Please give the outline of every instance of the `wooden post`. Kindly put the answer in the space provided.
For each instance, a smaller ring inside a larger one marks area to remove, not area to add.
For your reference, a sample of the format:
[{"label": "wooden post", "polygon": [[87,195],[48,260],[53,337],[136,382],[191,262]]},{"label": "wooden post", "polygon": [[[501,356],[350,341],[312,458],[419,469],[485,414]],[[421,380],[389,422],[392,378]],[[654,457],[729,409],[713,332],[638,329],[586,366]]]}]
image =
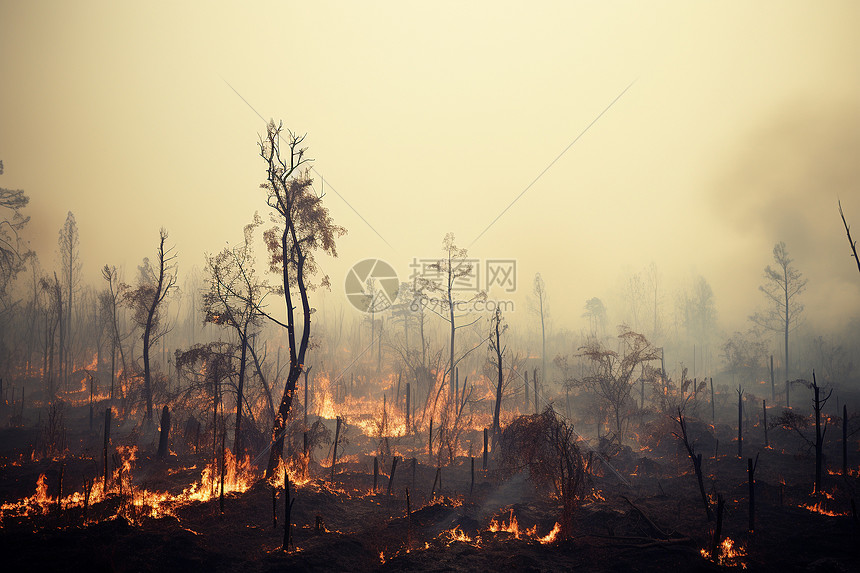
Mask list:
[{"label": "wooden post", "polygon": [[406,434],[409,435],[411,434],[410,416],[411,412],[411,399],[410,384],[408,381],[406,384],[406,407],[405,411],[406,415]]},{"label": "wooden post", "polygon": [[842,476],[847,478],[848,472],[847,433],[847,423],[848,419],[847,414],[847,405],[843,404],[842,423]]},{"label": "wooden post", "polygon": [[277,530],[277,488],[276,486],[272,488],[272,506],[273,524],[273,528]]},{"label": "wooden post", "polygon": [[431,416],[429,428],[428,449],[428,463],[432,465],[432,452],[433,430],[433,420]]},{"label": "wooden post", "polygon": [[435,475],[434,480],[433,486],[431,492],[431,498],[432,500],[435,496],[437,483],[440,481],[440,477],[441,467],[437,466],[437,470]]},{"label": "wooden post", "polygon": [[754,486],[755,482],[754,478],[754,474],[757,464],[758,455],[756,458],[756,462],[754,463],[752,458],[748,458],[748,477],[749,499],[749,521],[748,525],[750,534],[754,532],[755,518],[754,520],[755,512],[755,490]]},{"label": "wooden post", "polygon": [[111,415],[111,408],[107,407],[105,413],[104,438],[103,454],[104,458],[104,475],[103,492],[106,494],[108,490],[109,472],[109,451],[110,437]]},{"label": "wooden post", "polygon": [[373,470],[373,489],[374,495],[377,490],[378,474],[379,472],[378,459],[375,455],[374,459]]},{"label": "wooden post", "polygon": [[815,418],[816,437],[815,448],[816,461],[815,474],[815,491],[820,493],[822,484],[823,450],[823,442],[824,436],[821,429],[821,412],[824,405],[832,394],[832,389],[826,398],[822,399],[820,395],[820,388],[817,383],[814,369],[813,371],[814,410]]},{"label": "wooden post", "polygon": [[534,398],[535,408],[535,414],[539,414],[539,405],[538,386],[538,382],[537,371],[536,367],[533,371]]},{"label": "wooden post", "polygon": [[58,512],[62,512],[63,483],[65,470],[65,464],[63,461],[60,466],[58,486],[57,509]]},{"label": "wooden post", "polygon": [[487,471],[488,463],[488,432],[487,428],[484,428],[483,433],[483,470]]},{"label": "wooden post", "polygon": [[738,459],[742,458],[743,439],[742,432],[742,426],[743,418],[742,420],[743,404],[742,399],[743,391],[740,384],[737,391],[738,395]]},{"label": "wooden post", "polygon": [[790,381],[786,380],[785,384],[786,402],[786,407],[790,409]]},{"label": "wooden post", "polygon": [[86,478],[84,480],[84,500],[83,517],[83,521],[86,522],[87,513],[92,490],[92,487],[95,480],[91,480]]},{"label": "wooden post", "polygon": [[770,355],[770,374],[771,378],[772,398],[772,402],[775,402],[775,379],[774,364],[773,355]]},{"label": "wooden post", "polygon": [[407,486],[406,490],[405,488],[406,494],[407,516],[409,525],[411,526],[411,502],[410,498],[409,489]]},{"label": "wooden post", "polygon": [[387,494],[391,495],[392,490],[392,486],[395,473],[399,457],[400,456],[394,456],[393,458],[391,472],[389,478]]},{"label": "wooden post", "polygon": [[308,414],[309,406],[308,399],[309,395],[308,390],[308,376],[310,368],[304,371],[304,416],[303,423],[306,430],[308,427]]},{"label": "wooden post", "polygon": [[713,379],[711,376],[710,381],[711,406],[712,412],[712,424],[715,423],[715,397]]},{"label": "wooden post", "polygon": [[765,448],[769,448],[768,429],[767,415],[766,404],[766,400],[763,399],[763,423],[765,443]]},{"label": "wooden post", "polygon": [[224,484],[226,473],[226,427],[222,434],[221,463],[221,471],[220,490],[219,501],[220,513],[223,517],[224,511]]},{"label": "wooden post", "polygon": [[475,459],[474,457],[470,457],[471,465],[471,473],[470,496],[471,496],[473,492],[475,477]]},{"label": "wooden post", "polygon": [[94,411],[93,396],[93,390],[94,378],[91,376],[89,376],[90,395],[89,404],[89,427],[91,432],[93,428]]},{"label": "wooden post", "polygon": [[529,384],[528,373],[527,369],[524,373],[524,390],[525,406],[525,410],[528,411],[530,405],[529,388]]},{"label": "wooden post", "polygon": [[331,475],[330,483],[334,482],[335,469],[337,457],[337,448],[338,444],[341,425],[341,420],[340,416],[336,416],[336,432],[333,450],[332,456]]},{"label": "wooden post", "polygon": [[722,494],[718,494],[717,509],[717,520],[712,541],[710,555],[711,553],[711,559],[716,562],[719,556],[717,552],[720,550],[722,526],[725,501]]},{"label": "wooden post", "polygon": [[157,453],[157,457],[161,460],[168,456],[169,450],[168,446],[169,442],[169,435],[171,423],[171,418],[168,406],[166,404],[162,410],[159,445]]},{"label": "wooden post", "polygon": [[291,499],[289,476],[288,472],[285,472],[284,485],[285,509],[285,527],[283,547],[283,551],[288,551],[291,544],[292,544],[291,533],[291,509],[295,499]]}]

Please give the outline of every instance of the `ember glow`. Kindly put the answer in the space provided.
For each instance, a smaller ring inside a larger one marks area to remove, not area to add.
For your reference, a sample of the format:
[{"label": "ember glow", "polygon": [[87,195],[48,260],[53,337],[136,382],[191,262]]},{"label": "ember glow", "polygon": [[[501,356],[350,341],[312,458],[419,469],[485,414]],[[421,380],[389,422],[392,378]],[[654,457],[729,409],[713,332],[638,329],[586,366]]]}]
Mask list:
[{"label": "ember glow", "polygon": [[701,555],[706,559],[714,561],[720,566],[733,568],[738,567],[746,569],[747,565],[742,559],[747,556],[744,548],[740,546],[736,546],[734,541],[730,537],[725,537],[720,544],[716,558],[713,558],[708,550],[704,549],[700,550]]},{"label": "ember glow", "polygon": [[[860,2],[836,0],[811,9],[801,2],[645,3],[463,3],[439,9],[410,3],[260,3],[227,10],[197,2],[155,11],[140,3],[115,3],[105,10],[85,5],[0,2],[0,54],[4,80],[0,149],[0,517],[9,571],[58,570],[83,561],[97,570],[175,568],[191,562],[257,570],[566,570],[585,563],[596,572],[805,566],[822,546],[839,563],[853,559],[848,538],[860,477],[860,294],[855,240],[860,219],[860,76],[856,75]],[[806,544],[791,544],[793,531],[804,532]]]}]

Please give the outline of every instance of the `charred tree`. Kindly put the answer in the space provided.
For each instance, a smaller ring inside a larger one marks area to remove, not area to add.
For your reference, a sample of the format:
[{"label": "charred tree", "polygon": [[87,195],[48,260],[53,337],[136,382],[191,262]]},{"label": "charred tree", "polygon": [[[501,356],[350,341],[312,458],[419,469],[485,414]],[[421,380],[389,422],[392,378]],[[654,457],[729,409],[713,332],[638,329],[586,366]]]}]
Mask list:
[{"label": "charred tree", "polygon": [[857,264],[858,270],[860,272],[860,258],[858,258],[856,247],[856,241],[853,240],[851,235],[849,226],[845,218],[843,210],[841,206],[841,201],[838,201],[838,207],[839,213],[843,223],[847,235],[848,241],[852,251],[852,256]]},{"label": "charred tree", "polygon": [[503,358],[507,347],[502,345],[501,338],[502,334],[507,330],[507,324],[505,324],[500,309],[497,307],[491,321],[491,330],[489,340],[489,359],[497,374],[496,397],[493,413],[493,443],[496,444],[501,434],[500,419],[501,406],[503,390]]},{"label": "charred tree", "polygon": [[702,467],[702,453],[696,454],[693,446],[690,442],[687,430],[686,420],[680,408],[678,410],[678,417],[674,420],[679,424],[681,431],[681,435],[675,434],[676,438],[681,439],[692,462],[696,476],[703,504],[708,521],[712,520],[713,516],[704,485]]},{"label": "charred tree", "polygon": [[832,388],[826,397],[822,398],[820,392],[820,388],[817,384],[815,373],[813,370],[813,379],[812,386],[814,397],[813,401],[815,421],[815,491],[820,493],[822,485],[823,453],[823,445],[827,427],[827,419],[822,431],[821,418],[821,413],[824,406],[831,396],[833,391]]},{"label": "charred tree", "polygon": [[748,529],[750,533],[754,533],[755,523],[755,478],[754,476],[758,461],[758,454],[754,461],[752,458],[748,458],[748,479],[749,501],[749,510]]},{"label": "charred tree", "polygon": [[[314,192],[308,169],[303,168],[310,160],[304,156],[306,149],[302,147],[304,138],[287,131],[286,152],[282,157],[281,148],[283,127],[272,122],[268,123],[266,135],[259,143],[260,155],[266,163],[266,181],[262,186],[267,192],[267,203],[278,220],[278,225],[264,234],[270,256],[270,270],[281,274],[286,316],[286,323],[272,319],[287,331],[289,351],[289,371],[272,430],[272,444],[266,476],[271,477],[283,453],[285,429],[299,377],[303,370],[310,338],[312,313],[308,293],[315,286],[309,282],[318,269],[313,253],[320,250],[329,255],[336,256],[335,238],[345,233],[344,229],[335,225],[322,201],[323,195]],[[301,308],[302,336],[296,338],[295,293]],[[328,285],[328,277],[322,277],[321,284]]]},{"label": "charred tree", "polygon": [[163,227],[159,233],[159,245],[157,251],[156,269],[152,268],[147,258],[141,267],[138,288],[128,290],[125,295],[125,299],[133,311],[134,321],[143,329],[142,340],[143,363],[144,367],[143,393],[146,406],[146,421],[151,422],[153,415],[152,371],[150,356],[151,347],[158,338],[164,334],[160,329],[160,309],[170,292],[176,284],[175,256],[172,252],[172,248],[166,248],[165,243],[168,236],[167,232]]},{"label": "charred tree", "polygon": [[738,459],[742,458],[743,444],[743,434],[742,430],[743,426],[743,391],[739,385],[737,390],[738,398],[738,439],[737,437],[738,445]]}]

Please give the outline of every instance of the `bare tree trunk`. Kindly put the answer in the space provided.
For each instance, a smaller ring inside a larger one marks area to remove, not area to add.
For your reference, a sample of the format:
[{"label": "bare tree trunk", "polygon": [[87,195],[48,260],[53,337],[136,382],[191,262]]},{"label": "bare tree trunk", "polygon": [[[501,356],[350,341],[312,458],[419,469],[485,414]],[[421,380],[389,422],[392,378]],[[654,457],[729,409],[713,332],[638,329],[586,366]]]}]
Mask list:
[{"label": "bare tree trunk", "polygon": [[234,438],[234,454],[238,462],[242,454],[241,433],[242,412],[243,408],[245,373],[246,369],[248,341],[247,337],[248,323],[246,322],[240,335],[241,352],[238,377],[236,412],[236,418]]}]

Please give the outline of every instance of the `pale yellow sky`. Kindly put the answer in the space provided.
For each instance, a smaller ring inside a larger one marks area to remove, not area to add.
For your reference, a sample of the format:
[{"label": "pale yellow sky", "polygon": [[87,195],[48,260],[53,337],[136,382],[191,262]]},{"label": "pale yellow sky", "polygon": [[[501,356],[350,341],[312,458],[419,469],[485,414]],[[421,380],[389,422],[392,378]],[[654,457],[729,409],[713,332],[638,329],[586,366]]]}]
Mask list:
[{"label": "pale yellow sky", "polygon": [[103,263],[133,266],[154,251],[160,225],[168,228],[184,269],[203,265],[203,255],[241,237],[241,228],[257,210],[264,212],[263,167],[255,143],[265,124],[224,82],[228,82],[260,113],[307,135],[316,170],[394,247],[389,247],[331,190],[326,198],[336,222],[350,230],[339,242],[340,260],[322,261],[334,284],[330,300],[339,300],[347,267],[365,257],[383,257],[406,275],[411,258],[437,255],[444,233],[454,231],[461,246],[470,243],[630,82],[637,82],[470,250],[472,256],[518,259],[518,321],[528,317],[524,298],[535,272],[542,272],[552,298],[556,326],[580,330],[583,302],[594,295],[609,300],[623,273],[655,262],[663,274],[668,312],[673,292],[698,272],[712,283],[723,327],[737,330],[762,301],[756,289],[775,242],[783,239],[810,280],[806,303],[810,322],[825,327],[860,311],[860,289],[836,210],[837,195],[860,231],[860,66],[860,3],[771,2],[631,2],[477,3],[328,2],[231,4],[0,2],[0,155],[6,170],[0,186],[26,189],[31,198],[31,238],[45,266],[54,265],[57,232],[70,209],[80,225],[83,270],[94,282]]}]

